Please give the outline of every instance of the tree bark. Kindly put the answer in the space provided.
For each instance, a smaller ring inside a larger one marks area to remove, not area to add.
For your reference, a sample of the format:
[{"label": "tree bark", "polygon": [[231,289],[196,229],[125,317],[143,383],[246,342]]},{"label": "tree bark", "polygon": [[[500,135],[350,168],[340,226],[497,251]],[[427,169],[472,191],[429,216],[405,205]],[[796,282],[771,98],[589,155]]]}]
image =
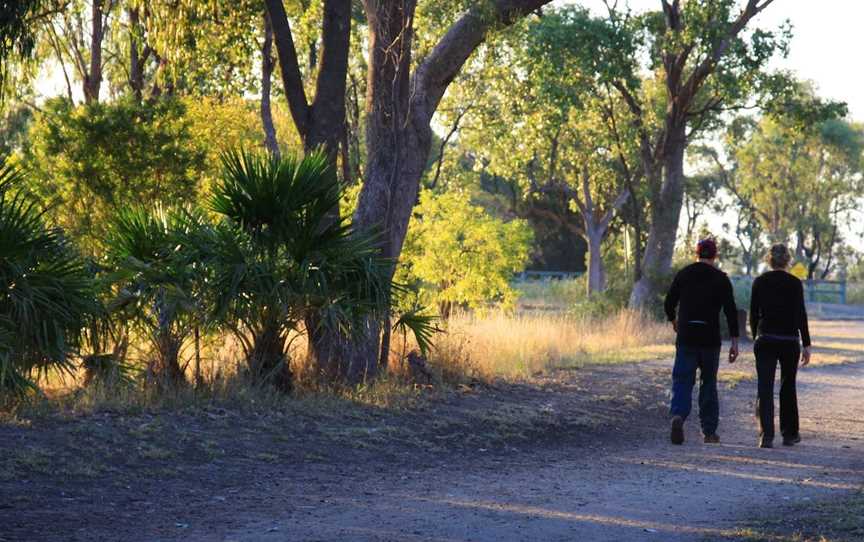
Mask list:
[{"label": "tree bark", "polygon": [[606,288],[606,276],[602,256],[602,243],[605,233],[598,228],[586,229],[585,236],[587,241],[589,257],[588,274],[588,290],[589,294],[602,293]]},{"label": "tree bark", "polygon": [[[474,50],[481,44],[491,27],[511,24],[528,13],[548,3],[551,0],[495,0],[491,10],[478,8],[469,10],[456,21],[414,72],[410,75],[413,20],[417,0],[364,0],[369,30],[369,62],[367,80],[366,117],[367,169],[354,220],[357,229],[380,231],[380,254],[396,263],[401,252],[408,225],[432,144],[432,117],[445,91]],[[380,343],[381,323],[370,319],[361,337],[350,345],[342,364],[347,364],[349,382],[376,375],[378,360],[387,354]],[[390,279],[396,268],[391,266]]]},{"label": "tree bark", "polygon": [[144,77],[144,63],[140,53],[138,40],[136,35],[140,27],[140,17],[138,9],[129,9],[128,14],[130,30],[129,69],[129,86],[136,101],[140,103],[143,97]]},{"label": "tree bark", "polygon": [[668,132],[667,148],[664,153],[663,168],[663,182],[659,197],[652,207],[652,219],[642,265],[642,278],[635,283],[630,300],[630,306],[643,308],[649,306],[660,294],[671,269],[684,193],[684,154],[686,147],[685,126],[678,126]]},{"label": "tree bark", "polygon": [[84,74],[83,81],[83,93],[87,104],[98,102],[101,88],[102,78],[102,44],[104,36],[104,21],[103,0],[92,0],[91,9],[91,26],[90,59],[88,72]]},{"label": "tree bark", "polygon": [[350,42],[351,0],[325,0],[321,36],[322,41],[313,101],[308,102],[291,29],[282,0],[264,0],[276,46],[284,90],[293,120],[307,152],[322,147],[330,159],[333,172],[337,171],[338,148],[345,121],[345,101]]},{"label": "tree bark", "polygon": [[264,39],[261,52],[262,56],[262,67],[260,112],[265,139],[264,143],[269,152],[276,158],[280,158],[280,151],[276,137],[276,131],[272,117],[271,98],[272,74],[274,67],[274,63],[272,55],[273,33],[269,18],[265,15],[264,20]]}]

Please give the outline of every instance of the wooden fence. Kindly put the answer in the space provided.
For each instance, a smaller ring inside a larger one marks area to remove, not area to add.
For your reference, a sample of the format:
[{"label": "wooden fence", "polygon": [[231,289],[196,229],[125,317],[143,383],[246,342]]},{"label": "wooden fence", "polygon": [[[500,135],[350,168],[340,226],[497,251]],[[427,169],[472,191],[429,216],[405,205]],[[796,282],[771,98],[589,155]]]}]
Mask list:
[{"label": "wooden fence", "polygon": [[526,270],[515,275],[515,281],[518,282],[538,281],[565,280],[574,279],[579,277],[585,273],[581,272],[546,271],[545,271]]}]

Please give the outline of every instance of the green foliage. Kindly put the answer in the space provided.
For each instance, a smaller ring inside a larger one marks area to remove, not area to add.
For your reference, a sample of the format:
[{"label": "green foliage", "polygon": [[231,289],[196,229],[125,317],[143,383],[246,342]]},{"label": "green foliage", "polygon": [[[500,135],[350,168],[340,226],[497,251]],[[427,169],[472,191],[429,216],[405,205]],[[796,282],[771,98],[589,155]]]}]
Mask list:
[{"label": "green foliage", "polygon": [[197,242],[206,221],[201,214],[179,209],[166,210],[159,205],[154,207],[132,206],[119,210],[113,218],[106,243],[107,247],[106,257],[110,270],[113,287],[113,298],[109,305],[115,317],[132,324],[137,331],[141,331],[151,344],[153,353],[147,366],[151,373],[161,384],[174,385],[184,382],[181,349],[195,327],[205,325],[204,317],[208,291],[206,283],[208,271],[197,258]]},{"label": "green foliage", "polygon": [[203,152],[191,138],[183,104],[173,99],[162,99],[138,105],[133,100],[122,100],[108,104],[95,103],[90,105],[74,106],[64,99],[52,99],[47,101],[31,129],[29,138],[32,143],[25,151],[24,158],[33,172],[33,189],[46,201],[53,202],[52,215],[61,226],[87,249],[93,252],[100,246],[111,218],[116,211],[132,202],[164,200],[178,203],[190,201],[195,196],[199,173],[203,166]]},{"label": "green foliage", "polygon": [[842,244],[844,227],[848,222],[850,213],[858,208],[858,197],[864,188],[862,181],[862,153],[864,149],[864,128],[842,119],[829,118],[805,127],[794,117],[765,117],[733,155],[738,171],[738,192],[745,201],[747,207],[773,242],[792,242],[798,249],[796,256],[808,265],[811,278],[818,278],[831,272]]},{"label": "green foliage", "polygon": [[33,387],[32,374],[52,368],[69,371],[72,367],[71,357],[75,352],[88,317],[97,311],[93,281],[84,262],[60,230],[49,226],[36,200],[22,189],[25,179],[20,170],[4,164],[0,168],[0,390],[20,395]]},{"label": "green foliage", "polygon": [[[231,97],[219,99],[208,97],[196,97],[182,99],[185,112],[185,118],[188,122],[188,137],[204,154],[198,187],[207,192],[222,175],[222,164],[221,155],[230,149],[243,148],[249,149],[262,148],[263,135],[258,102],[240,97]],[[302,150],[302,144],[282,100],[278,100],[271,106],[280,147],[285,153],[298,152]]]},{"label": "green foliage", "polygon": [[291,375],[285,344],[291,331],[302,331],[304,323],[312,316],[323,326],[338,328],[348,334],[369,314],[382,313],[387,301],[386,262],[379,257],[374,237],[355,232],[345,220],[333,216],[332,211],[338,204],[342,191],[323,154],[314,153],[301,158],[287,157],[282,159],[245,152],[228,152],[223,157],[225,175],[215,187],[210,208],[222,218],[209,232],[208,239],[201,242],[201,258],[212,266],[216,317],[233,331],[244,350],[250,374],[259,382],[269,382],[286,391],[291,387]]},{"label": "green foliage", "polygon": [[418,307],[401,313],[392,326],[392,330],[403,337],[403,343],[407,343],[407,335],[410,332],[414,338],[422,355],[427,358],[433,346],[433,339],[435,335],[444,331],[436,325],[439,319],[436,315],[427,314],[423,308]]},{"label": "green foliage", "polygon": [[512,309],[516,295],[510,284],[513,274],[523,269],[528,260],[533,234],[524,220],[503,221],[490,215],[481,207],[472,204],[467,195],[453,192],[436,195],[428,191],[421,194],[420,203],[410,227],[403,258],[404,281],[419,280],[430,302],[437,304],[442,317],[448,317],[453,307],[463,306],[478,310],[492,301]]},{"label": "green foliage", "polygon": [[262,34],[264,6],[258,0],[233,0],[229,2],[213,0],[130,0],[129,5],[138,9],[142,15],[142,22],[147,31],[147,42],[167,61],[158,76],[163,85],[168,83],[185,94],[217,96],[236,96],[256,89],[255,57],[259,50],[258,40]]},{"label": "green foliage", "polygon": [[13,57],[27,57],[32,54],[36,44],[36,37],[31,18],[38,10],[42,2],[38,0],[13,0],[0,2],[0,99],[5,88],[5,82],[8,75],[8,67]]}]

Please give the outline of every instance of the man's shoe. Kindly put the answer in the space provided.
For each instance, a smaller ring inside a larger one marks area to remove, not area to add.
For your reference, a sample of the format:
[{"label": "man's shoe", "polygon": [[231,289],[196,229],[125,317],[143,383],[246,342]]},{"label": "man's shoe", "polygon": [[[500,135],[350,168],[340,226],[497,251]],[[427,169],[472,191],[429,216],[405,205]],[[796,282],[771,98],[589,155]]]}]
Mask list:
[{"label": "man's shoe", "polygon": [[680,445],[684,443],[684,430],[683,432],[684,421],[681,416],[673,416],[671,423],[671,432],[670,439],[673,444]]},{"label": "man's shoe", "polygon": [[709,444],[716,444],[720,443],[720,437],[715,432],[714,434],[706,435],[704,437],[704,443]]},{"label": "man's shoe", "polygon": [[773,448],[773,438],[771,438],[761,437],[760,440],[759,444],[759,448]]},{"label": "man's shoe", "polygon": [[786,446],[792,446],[801,442],[801,438],[799,434],[791,437],[783,437],[783,445]]}]

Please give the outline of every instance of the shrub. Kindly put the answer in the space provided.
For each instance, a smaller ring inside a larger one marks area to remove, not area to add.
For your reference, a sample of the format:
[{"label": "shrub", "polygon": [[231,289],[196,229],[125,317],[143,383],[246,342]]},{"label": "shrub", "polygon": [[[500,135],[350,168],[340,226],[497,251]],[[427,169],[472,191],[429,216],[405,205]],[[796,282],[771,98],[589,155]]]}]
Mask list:
[{"label": "shrub", "polygon": [[483,208],[472,204],[467,194],[452,192],[437,195],[428,190],[421,195],[420,202],[410,228],[403,255],[402,281],[418,280],[425,295],[425,301],[438,306],[441,317],[447,318],[454,307],[482,308],[491,302],[512,309],[517,293],[510,285],[513,274],[523,269],[528,261],[533,232],[524,220],[504,221],[489,215]]},{"label": "shrub", "polygon": [[287,341],[291,332],[304,331],[308,334],[317,331],[302,328],[311,315],[319,325],[338,329],[347,334],[368,314],[383,311],[388,296],[384,270],[387,263],[380,258],[373,238],[353,231],[345,219],[332,216],[343,193],[324,155],[316,153],[300,158],[286,157],[281,160],[269,155],[232,151],[223,155],[224,177],[215,186],[210,208],[222,218],[210,231],[209,241],[202,243],[202,257],[212,266],[216,316],[236,337],[242,346],[249,373],[256,382],[269,383],[284,391],[290,390],[293,378],[286,353]]},{"label": "shrub", "polygon": [[19,396],[35,388],[33,381],[34,374],[52,368],[69,371],[73,368],[71,358],[75,353],[88,317],[97,311],[92,278],[84,261],[60,230],[46,224],[44,210],[40,209],[35,199],[22,189],[25,179],[21,171],[3,163],[0,167],[0,390]]},{"label": "shrub", "polygon": [[185,117],[185,107],[178,100],[167,98],[139,104],[130,99],[113,102],[75,106],[64,98],[47,100],[34,122],[28,138],[33,144],[25,150],[24,158],[35,173],[33,188],[45,201],[56,202],[52,207],[52,218],[86,249],[95,254],[102,246],[107,226],[115,212],[132,202],[161,200],[175,202],[190,201],[196,192],[197,178],[204,165],[204,153],[190,136],[190,123]]},{"label": "shrub", "polygon": [[160,204],[152,208],[137,206],[121,209],[112,220],[107,241],[107,259],[113,284],[113,297],[110,306],[116,317],[130,323],[147,338],[152,347],[152,355],[148,363],[148,370],[161,384],[174,385],[183,383],[185,365],[181,365],[181,349],[195,328],[204,323],[207,271],[197,258],[197,244],[199,232],[204,225],[204,218],[200,214],[180,209],[165,210]]}]

